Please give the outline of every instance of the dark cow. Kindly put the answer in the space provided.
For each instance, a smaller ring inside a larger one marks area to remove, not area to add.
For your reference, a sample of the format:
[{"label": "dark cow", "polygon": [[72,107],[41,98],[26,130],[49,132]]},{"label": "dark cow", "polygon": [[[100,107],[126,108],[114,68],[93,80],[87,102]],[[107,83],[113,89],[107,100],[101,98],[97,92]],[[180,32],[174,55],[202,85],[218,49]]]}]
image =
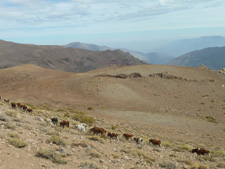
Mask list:
[{"label": "dark cow", "polygon": [[66,121],[64,120],[60,122],[60,126],[64,128],[65,126],[69,128],[69,121]]},{"label": "dark cow", "polygon": [[99,134],[99,133],[104,136],[105,136],[105,135],[107,131],[105,129],[98,127],[94,127],[89,130],[91,131],[95,134]]},{"label": "dark cow", "polygon": [[25,112],[27,110],[27,106],[26,105],[22,105],[22,108]]},{"label": "dark cow", "polygon": [[118,140],[119,140],[118,135],[117,133],[108,132],[107,136],[111,137],[110,138],[110,139],[115,138]]},{"label": "dark cow", "polygon": [[161,146],[161,141],[159,140],[153,139],[149,139],[149,143],[153,143],[151,144]]},{"label": "dark cow", "polygon": [[3,100],[7,103],[9,103],[10,100],[9,99],[5,99]]},{"label": "dark cow", "polygon": [[18,101],[17,106],[21,108],[21,102],[20,104]]},{"label": "dark cow", "polygon": [[123,135],[126,139],[127,140],[128,140],[133,137],[133,134],[125,134],[127,133],[123,134]]},{"label": "dark cow", "polygon": [[12,108],[16,108],[16,103],[11,102],[13,103],[11,103]]},{"label": "dark cow", "polygon": [[33,112],[33,109],[29,108],[26,110],[31,113]]},{"label": "dark cow", "polygon": [[51,118],[52,123],[55,125],[59,124],[58,123],[58,118]]},{"label": "dark cow", "polygon": [[210,151],[203,148],[196,148],[198,149],[194,149],[190,152],[195,153],[197,153],[197,155],[201,155],[208,154],[210,157]]}]

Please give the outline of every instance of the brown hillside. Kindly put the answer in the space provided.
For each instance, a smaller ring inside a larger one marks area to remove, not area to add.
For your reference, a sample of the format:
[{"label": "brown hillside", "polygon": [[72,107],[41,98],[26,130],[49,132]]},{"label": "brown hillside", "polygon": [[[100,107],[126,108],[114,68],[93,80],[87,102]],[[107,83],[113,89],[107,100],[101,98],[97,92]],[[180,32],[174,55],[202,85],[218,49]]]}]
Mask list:
[{"label": "brown hillside", "polygon": [[[151,168],[161,168],[165,162],[178,168],[188,168],[205,165],[209,168],[217,168],[218,165],[223,166],[222,162],[225,156],[224,148],[225,132],[225,97],[224,92],[225,76],[216,71],[207,70],[203,67],[194,68],[159,65],[125,66],[113,66],[84,73],[71,73],[42,68],[30,64],[0,70],[0,94],[2,99],[0,106],[0,117],[5,116],[10,120],[1,122],[0,147],[5,151],[0,156],[2,166],[21,166],[26,162],[28,168],[39,168],[45,166],[45,168],[55,168],[59,166],[48,160],[35,157],[35,153],[42,148],[61,148],[45,142],[50,137],[47,133],[51,131],[59,132],[60,137],[66,140],[67,146],[63,147],[71,154],[63,158],[68,162],[62,168],[78,167],[85,160],[106,168],[130,168],[134,167]],[[96,118],[96,123],[88,127],[97,126],[103,127],[108,131],[113,131],[120,134],[120,142],[103,138],[96,142],[89,139],[91,135],[80,136],[75,129],[75,124],[80,123],[69,117],[74,114],[74,110],[87,111],[89,116]],[[62,129],[47,124],[36,117],[49,118],[57,116],[60,120],[66,119],[71,121],[71,129]],[[17,151],[12,146],[8,146],[7,140],[12,132],[19,134],[28,144],[27,148]],[[14,102],[19,102],[34,107],[34,113],[26,113],[17,109],[11,110],[10,104],[4,102],[3,99],[9,99]],[[204,147],[212,151],[212,157],[197,157],[189,152],[191,148]],[[132,141],[128,142],[122,138],[122,133],[132,133],[137,137],[144,137],[144,145],[138,146]],[[148,144],[148,138],[161,139],[163,147],[158,148]],[[11,164],[7,154],[15,158],[15,163]],[[12,125],[16,126],[16,130],[8,129]],[[72,142],[78,144],[74,148]],[[81,146],[87,144],[87,148]]]},{"label": "brown hillside", "polygon": [[60,46],[46,46],[48,45],[43,46],[33,45],[21,44],[10,42],[0,40],[0,69],[11,67],[23,64],[35,64],[35,65],[56,70],[60,70],[70,72],[84,72],[95,69],[112,65],[135,65],[144,64],[144,62],[139,60],[140,59],[135,58],[128,53],[123,52],[119,50],[112,51],[108,50],[103,52],[84,50],[81,49],[67,48]]}]

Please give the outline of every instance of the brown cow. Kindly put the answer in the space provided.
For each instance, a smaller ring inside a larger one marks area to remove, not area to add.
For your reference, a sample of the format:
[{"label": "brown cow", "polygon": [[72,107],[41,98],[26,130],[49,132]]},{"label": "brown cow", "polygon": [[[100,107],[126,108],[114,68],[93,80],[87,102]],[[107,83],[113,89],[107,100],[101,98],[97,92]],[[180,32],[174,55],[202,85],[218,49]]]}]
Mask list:
[{"label": "brown cow", "polygon": [[62,120],[64,121],[60,122],[60,126],[64,128],[64,126],[68,127],[69,129],[69,121]]},{"label": "brown cow", "polygon": [[161,141],[159,140],[153,139],[149,139],[149,143],[153,143],[151,144],[161,146]]},{"label": "brown cow", "polygon": [[118,135],[117,133],[108,132],[108,134],[107,135],[111,138],[109,139],[116,138],[118,140],[119,140]]},{"label": "brown cow", "polygon": [[12,108],[16,108],[16,103],[11,102],[11,104]]},{"label": "brown cow", "polygon": [[190,152],[195,153],[197,153],[197,155],[201,155],[208,154],[210,157],[210,151],[203,148],[196,148],[198,149],[194,149]]},{"label": "brown cow", "polygon": [[29,108],[26,110],[31,113],[33,112],[33,109]]},{"label": "brown cow", "polygon": [[123,134],[123,135],[126,139],[127,140],[128,140],[133,137],[133,134],[125,134],[127,133]]},{"label": "brown cow", "polygon": [[99,134],[99,133],[104,136],[105,136],[105,135],[107,131],[105,129],[98,127],[94,127],[89,130],[91,131],[95,134]]},{"label": "brown cow", "polygon": [[22,108],[25,112],[27,110],[27,106],[26,105],[22,105]]}]

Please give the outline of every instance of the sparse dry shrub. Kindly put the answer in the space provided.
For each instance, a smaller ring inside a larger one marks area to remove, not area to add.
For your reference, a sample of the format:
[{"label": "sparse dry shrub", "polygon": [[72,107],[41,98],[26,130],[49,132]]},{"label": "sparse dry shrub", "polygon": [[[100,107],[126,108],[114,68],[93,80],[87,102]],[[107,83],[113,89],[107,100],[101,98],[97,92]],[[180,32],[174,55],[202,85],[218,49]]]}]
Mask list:
[{"label": "sparse dry shrub", "polygon": [[172,163],[166,162],[162,162],[164,163],[159,163],[159,165],[161,168],[172,169],[176,169],[176,165]]},{"label": "sparse dry shrub", "polygon": [[93,163],[88,161],[80,163],[79,167],[82,167],[82,169],[102,169],[102,167],[100,167]]},{"label": "sparse dry shrub", "polygon": [[100,158],[101,156],[97,151],[93,151],[88,154],[93,158]]},{"label": "sparse dry shrub", "polygon": [[190,166],[193,165],[193,162],[189,160],[186,160],[178,159],[177,162],[182,163],[183,163]]},{"label": "sparse dry shrub", "polygon": [[89,145],[87,142],[83,141],[79,143],[75,142],[74,141],[71,145],[71,147],[78,146],[85,148],[87,148]]},{"label": "sparse dry shrub", "polygon": [[7,123],[3,126],[7,129],[15,130],[17,128],[15,126],[9,123]]},{"label": "sparse dry shrub", "polygon": [[62,132],[63,130],[63,128],[59,127],[58,127],[54,129],[58,132]]},{"label": "sparse dry shrub", "polygon": [[163,142],[162,145],[164,147],[169,148],[173,147],[173,143],[171,142]]},{"label": "sparse dry shrub", "polygon": [[56,135],[52,135],[48,140],[47,138],[47,143],[53,143],[53,144],[65,146],[66,144],[64,140],[58,136]]},{"label": "sparse dry shrub", "polygon": [[138,157],[144,159],[147,163],[152,164],[154,164],[152,163],[156,161],[148,155],[148,154],[141,150],[132,148],[129,150],[122,149],[121,151],[129,154],[135,157]]},{"label": "sparse dry shrub", "polygon": [[105,143],[105,140],[102,138],[98,136],[88,136],[87,138],[90,140],[97,141],[101,143]]},{"label": "sparse dry shrub", "polygon": [[225,157],[225,150],[223,149],[215,149],[217,150],[212,150],[211,152],[211,156],[214,157]]},{"label": "sparse dry shrub", "polygon": [[49,131],[45,134],[52,136],[53,135],[59,136],[59,133],[56,131]]},{"label": "sparse dry shrub", "polygon": [[64,112],[64,109],[57,109],[56,112]]},{"label": "sparse dry shrub", "polygon": [[169,154],[169,157],[176,157],[176,155],[174,154]]},{"label": "sparse dry shrub", "polygon": [[198,156],[197,159],[202,162],[205,161],[216,162],[216,161],[213,157],[205,156]]},{"label": "sparse dry shrub", "polygon": [[91,110],[95,110],[90,106],[86,109]]},{"label": "sparse dry shrub", "polygon": [[66,164],[68,163],[64,160],[63,159],[61,155],[56,153],[54,149],[41,149],[36,153],[36,157],[42,157],[40,158],[50,159],[53,163],[62,164]]},{"label": "sparse dry shrub", "polygon": [[95,119],[92,117],[81,114],[76,114],[72,116],[72,119],[75,120],[80,121],[82,123],[86,123],[88,125],[93,125],[91,124],[95,123]]},{"label": "sparse dry shrub", "polygon": [[9,144],[10,144],[16,147],[17,148],[22,148],[27,146],[28,144],[27,143],[23,141],[18,138],[11,138],[13,139],[8,139]]},{"label": "sparse dry shrub", "polygon": [[36,107],[39,109],[44,110],[48,110],[48,111],[52,110],[49,105],[37,105]]},{"label": "sparse dry shrub", "polygon": [[179,145],[179,146],[173,149],[173,150],[179,152],[190,151],[195,147],[188,145]]},{"label": "sparse dry shrub", "polygon": [[114,159],[119,159],[119,155],[117,154],[111,154]]},{"label": "sparse dry shrub", "polygon": [[205,117],[208,122],[218,123],[215,118],[208,116]]},{"label": "sparse dry shrub", "polygon": [[25,105],[33,109],[36,109],[37,107],[29,103],[25,103]]},{"label": "sparse dry shrub", "polygon": [[204,165],[194,164],[191,169],[210,169],[205,165]]},{"label": "sparse dry shrub", "polygon": [[18,118],[18,119],[22,119],[22,115],[19,113],[15,111],[6,111],[5,114],[11,117]]},{"label": "sparse dry shrub", "polygon": [[18,134],[14,133],[8,133],[8,136],[12,138],[16,138],[19,139],[20,138]]},{"label": "sparse dry shrub", "polygon": [[216,167],[221,168],[225,168],[225,163],[219,163],[219,165],[218,163]]}]

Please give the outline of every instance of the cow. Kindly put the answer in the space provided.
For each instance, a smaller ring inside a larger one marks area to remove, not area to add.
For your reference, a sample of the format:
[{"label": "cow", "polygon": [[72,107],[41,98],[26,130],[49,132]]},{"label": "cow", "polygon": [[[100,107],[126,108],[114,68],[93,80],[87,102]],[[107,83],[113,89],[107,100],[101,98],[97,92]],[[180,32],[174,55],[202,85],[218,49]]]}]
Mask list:
[{"label": "cow", "polygon": [[135,137],[133,138],[137,145],[138,144],[142,144],[143,142],[143,138]]},{"label": "cow", "polygon": [[115,138],[119,141],[118,135],[119,136],[117,133],[108,132],[107,136],[111,137],[110,138],[110,139]]},{"label": "cow", "polygon": [[99,132],[102,136],[106,136],[105,135],[107,131],[105,129],[98,127],[94,127],[89,130],[91,131],[95,134],[99,134]]},{"label": "cow", "polygon": [[10,100],[9,99],[5,99],[3,100],[7,103],[9,103]]},{"label": "cow", "polygon": [[194,149],[190,152],[195,153],[197,153],[197,155],[201,155],[208,154],[210,158],[210,151],[203,148],[197,148],[195,149]]},{"label": "cow", "polygon": [[17,106],[21,108],[21,102],[20,104],[18,101]]},{"label": "cow", "polygon": [[83,133],[84,134],[86,130],[87,125],[83,123],[82,124],[76,125],[74,126],[77,128],[78,132]]},{"label": "cow", "polygon": [[149,143],[153,143],[152,144],[157,146],[157,144],[160,148],[161,144],[161,141],[160,140],[152,139],[150,137],[149,142]]},{"label": "cow", "polygon": [[27,106],[26,105],[22,105],[22,108],[25,112],[27,110]]},{"label": "cow", "polygon": [[60,126],[64,128],[65,126],[69,128],[69,121],[64,120],[60,122]]},{"label": "cow", "polygon": [[11,103],[12,108],[16,108],[16,103],[12,102]]},{"label": "cow", "polygon": [[31,113],[33,112],[33,109],[29,108],[26,110]]},{"label": "cow", "polygon": [[59,124],[58,123],[58,118],[54,117],[55,118],[51,118],[52,123],[55,125]]},{"label": "cow", "polygon": [[130,140],[128,139],[133,138],[133,134],[125,134],[127,133],[123,134],[123,136],[127,139],[125,140]]}]

